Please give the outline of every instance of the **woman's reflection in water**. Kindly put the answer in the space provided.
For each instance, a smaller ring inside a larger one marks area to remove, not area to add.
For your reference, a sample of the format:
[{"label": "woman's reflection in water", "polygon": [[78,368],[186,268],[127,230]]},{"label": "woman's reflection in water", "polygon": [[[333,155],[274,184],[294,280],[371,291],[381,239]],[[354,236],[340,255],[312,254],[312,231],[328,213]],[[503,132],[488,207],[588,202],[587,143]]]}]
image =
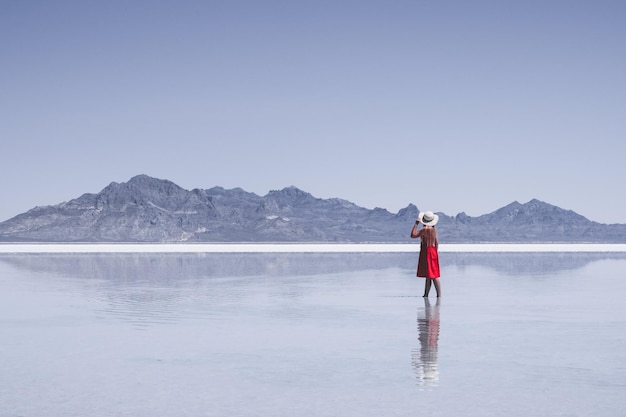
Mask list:
[{"label": "woman's reflection in water", "polygon": [[418,337],[420,344],[419,350],[415,349],[412,353],[412,363],[418,379],[418,383],[422,386],[429,387],[437,386],[439,381],[438,358],[438,342],[440,330],[440,298],[437,298],[436,304],[433,307],[427,297],[423,298],[425,304],[424,308],[419,308],[417,314],[417,321]]}]

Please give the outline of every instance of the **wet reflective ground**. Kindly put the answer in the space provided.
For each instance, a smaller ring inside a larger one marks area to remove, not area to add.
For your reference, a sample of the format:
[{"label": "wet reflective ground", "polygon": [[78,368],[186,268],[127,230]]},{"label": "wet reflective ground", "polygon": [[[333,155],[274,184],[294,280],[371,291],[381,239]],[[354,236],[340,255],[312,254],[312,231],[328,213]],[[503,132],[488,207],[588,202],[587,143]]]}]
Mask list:
[{"label": "wet reflective ground", "polygon": [[623,398],[626,387],[626,254],[525,254],[477,254],[441,254],[443,298],[422,298],[423,280],[415,277],[416,254],[379,254],[1,255],[0,263],[0,416],[345,416],[616,416],[626,414]]}]

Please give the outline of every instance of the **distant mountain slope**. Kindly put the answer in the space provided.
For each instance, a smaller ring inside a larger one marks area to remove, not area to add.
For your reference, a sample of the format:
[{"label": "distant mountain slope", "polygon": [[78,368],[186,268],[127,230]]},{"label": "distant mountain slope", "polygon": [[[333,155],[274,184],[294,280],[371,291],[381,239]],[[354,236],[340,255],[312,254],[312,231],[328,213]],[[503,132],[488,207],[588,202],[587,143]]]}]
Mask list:
[{"label": "distant mountain slope", "polygon": [[[218,187],[205,190],[197,189],[188,191],[170,181],[139,175],[124,183],[112,183],[97,194],[85,194],[73,200],[52,206],[37,207],[0,224],[0,241],[81,242],[406,242],[419,209],[412,204],[394,214],[380,208],[369,210],[342,199],[319,199],[304,191],[292,186],[260,196],[238,188],[229,190]],[[606,225],[591,221],[580,215],[537,200],[533,200],[525,204],[514,202],[492,213],[472,218],[462,213],[452,217],[441,213],[438,227],[441,242],[626,242],[626,224]]]}]

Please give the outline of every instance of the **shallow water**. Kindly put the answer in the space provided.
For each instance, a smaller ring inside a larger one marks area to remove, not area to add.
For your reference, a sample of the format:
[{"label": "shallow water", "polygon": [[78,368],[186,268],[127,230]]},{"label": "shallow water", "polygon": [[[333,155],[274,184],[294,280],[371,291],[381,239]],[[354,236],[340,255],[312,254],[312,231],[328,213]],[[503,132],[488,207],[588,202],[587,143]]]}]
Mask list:
[{"label": "shallow water", "polygon": [[543,253],[539,254],[441,254],[443,298],[422,298],[423,280],[415,277],[416,254],[214,254],[0,255],[0,417],[77,416],[431,416],[617,416],[626,413],[622,398],[626,385],[626,254]]}]

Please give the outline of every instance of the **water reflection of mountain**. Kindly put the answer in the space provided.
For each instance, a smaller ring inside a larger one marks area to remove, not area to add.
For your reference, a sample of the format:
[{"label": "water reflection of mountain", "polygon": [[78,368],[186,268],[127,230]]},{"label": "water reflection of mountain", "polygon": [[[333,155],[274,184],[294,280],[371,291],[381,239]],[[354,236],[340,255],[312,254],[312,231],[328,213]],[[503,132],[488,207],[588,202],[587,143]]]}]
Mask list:
[{"label": "water reflection of mountain", "polygon": [[227,277],[234,276],[265,276],[310,275],[373,269],[412,267],[415,256],[408,254],[379,253],[341,254],[307,253],[285,254],[276,253],[254,254],[239,254],[210,253],[206,254],[60,254],[52,255],[46,254],[0,255],[0,262],[5,262],[21,269],[26,269],[37,272],[50,272],[68,276],[107,279],[116,279],[121,276],[166,276],[170,277],[193,276]]},{"label": "water reflection of mountain", "polygon": [[[196,254],[130,254],[36,254],[0,255],[0,261],[21,269],[39,272],[55,273],[68,276],[102,279],[117,279],[121,276],[163,277],[206,276],[217,277],[262,275],[266,276],[311,275],[374,269],[399,268],[412,271],[416,267],[417,253],[295,253],[228,254],[220,253]],[[626,253],[569,253],[444,253],[440,255],[442,267],[458,267],[483,266],[508,274],[537,274],[579,269],[592,262],[608,259],[626,259]]]},{"label": "water reflection of mountain", "polygon": [[440,253],[440,261],[443,266],[455,266],[461,268],[472,266],[488,267],[504,274],[540,274],[574,270],[584,267],[588,264],[593,262],[610,259],[617,259],[626,260],[626,253],[578,252],[557,252],[509,253],[505,252],[497,253]]}]

